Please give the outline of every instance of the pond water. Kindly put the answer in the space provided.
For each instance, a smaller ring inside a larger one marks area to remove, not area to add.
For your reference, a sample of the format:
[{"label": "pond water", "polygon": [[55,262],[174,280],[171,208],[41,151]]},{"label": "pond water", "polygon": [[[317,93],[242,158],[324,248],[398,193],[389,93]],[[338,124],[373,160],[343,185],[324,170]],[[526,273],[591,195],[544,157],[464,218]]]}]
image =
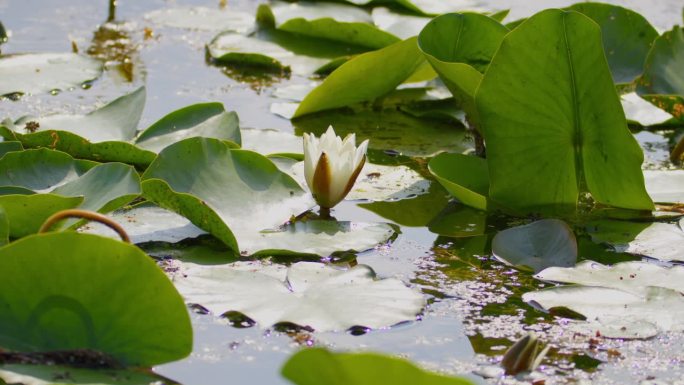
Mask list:
[{"label": "pond water", "polygon": [[[428,195],[390,203],[345,201],[332,212],[338,220],[394,223],[400,231],[395,241],[360,254],[357,262],[370,265],[381,277],[397,277],[427,294],[431,303],[417,321],[363,334],[284,332],[256,327],[238,328],[229,325],[229,321],[194,312],[192,316],[195,339],[193,355],[184,360],[156,367],[155,372],[186,385],[206,385],[231,383],[286,384],[279,374],[281,365],[302,345],[326,346],[335,349],[364,349],[402,355],[435,370],[470,375],[475,381],[511,383],[535,381],[528,378],[482,379],[504,352],[526,329],[537,333],[553,347],[538,374],[547,383],[644,384],[679,383],[684,376],[684,334],[671,332],[647,340],[593,339],[575,333],[566,320],[555,318],[522,302],[522,293],[546,286],[527,272],[517,271],[490,256],[490,241],[496,231],[522,222],[503,217],[488,217],[480,236],[463,238],[445,236],[431,220],[444,209],[456,212],[464,207],[447,201],[447,193],[435,183]],[[118,39],[115,47],[100,27],[108,17],[108,5],[105,1],[79,0],[0,0],[0,20],[11,33],[11,42],[2,46],[2,54],[33,52],[69,52],[74,47],[108,60],[126,60],[125,70],[111,67],[87,89],[74,89],[54,95],[27,95],[16,101],[0,100],[0,118],[67,112],[86,112],[144,84],[147,89],[147,100],[140,127],[146,127],[172,110],[198,102],[217,101],[239,114],[241,128],[269,128],[300,135],[302,129],[320,132],[329,124],[351,125],[355,123],[315,121],[303,128],[294,126],[290,121],[270,112],[272,103],[285,102],[276,96],[276,91],[290,85],[307,84],[309,80],[300,76],[266,79],[232,72],[206,63],[205,46],[219,31],[199,31],[157,26],[142,16],[153,10],[191,5],[218,7],[218,1],[119,1],[116,13]],[[681,0],[641,1],[610,1],[641,12],[661,32],[681,21]],[[512,9],[507,21],[525,17],[540,9],[570,5],[572,1],[488,1],[475,4],[492,9]],[[605,262],[639,259],[631,255],[615,253],[583,236],[579,237],[580,257]],[[666,138],[658,133],[645,132],[637,135],[652,163],[662,164],[667,158]],[[405,163],[427,175],[424,158],[395,157],[391,151],[376,151],[370,154],[372,162]],[[230,0],[226,7],[254,15],[258,1]],[[467,148],[473,144],[455,134],[452,139]],[[382,137],[384,127],[378,127],[375,135]]]}]

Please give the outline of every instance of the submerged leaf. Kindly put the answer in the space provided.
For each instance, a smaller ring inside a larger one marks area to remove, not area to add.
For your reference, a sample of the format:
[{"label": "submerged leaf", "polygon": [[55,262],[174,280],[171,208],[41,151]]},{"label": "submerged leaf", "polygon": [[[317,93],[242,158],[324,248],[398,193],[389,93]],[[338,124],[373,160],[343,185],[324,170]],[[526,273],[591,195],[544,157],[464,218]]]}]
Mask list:
[{"label": "submerged leaf", "polygon": [[174,284],[189,302],[200,304],[218,315],[231,311],[240,312],[265,327],[284,322],[312,328],[317,331],[344,330],[354,326],[364,326],[372,328],[388,327],[400,322],[415,319],[416,314],[420,312],[425,303],[423,296],[395,279],[376,279],[373,270],[365,265],[358,265],[348,270],[340,270],[318,263],[299,262],[291,266],[287,271],[279,270],[262,273],[258,264],[248,263],[207,267],[202,265],[184,264],[181,275],[174,277]]},{"label": "submerged leaf", "polygon": [[511,228],[498,232],[492,241],[492,254],[497,258],[509,264],[517,266],[526,266],[537,272],[551,266],[568,267],[576,265],[578,249],[576,238],[572,230],[565,222],[555,219],[544,219],[525,225]]}]

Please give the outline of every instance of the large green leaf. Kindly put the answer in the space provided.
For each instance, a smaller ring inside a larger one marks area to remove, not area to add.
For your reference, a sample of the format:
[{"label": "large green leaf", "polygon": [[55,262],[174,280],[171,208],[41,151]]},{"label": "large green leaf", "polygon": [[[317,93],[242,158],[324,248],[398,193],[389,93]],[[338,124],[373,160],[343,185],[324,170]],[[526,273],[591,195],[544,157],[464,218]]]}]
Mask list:
[{"label": "large green leaf", "polygon": [[580,193],[587,189],[597,202],[621,208],[651,210],[653,205],[645,190],[640,166],[643,160],[643,152],[629,131],[603,52],[600,27],[580,13],[557,10],[546,10],[533,16],[507,35],[491,63],[477,93],[476,104],[487,147],[487,160],[490,178],[490,198],[510,209],[527,212],[550,206],[556,211],[576,207]]},{"label": "large green leaf", "polygon": [[0,159],[0,186],[20,187],[37,192],[49,192],[64,196],[83,196],[84,200],[80,207],[91,211],[107,212],[118,208],[131,201],[141,193],[140,181],[137,172],[130,166],[119,163],[97,164],[93,162],[81,160],[76,160],[67,154],[57,151],[45,149],[10,152]]},{"label": "large green leaf", "polygon": [[234,142],[238,147],[241,143],[238,115],[234,112],[226,112],[222,103],[203,103],[189,106],[175,111],[165,116],[141,133],[136,140],[136,145],[149,151],[158,152],[164,148],[183,139],[194,137],[209,137]]},{"label": "large green leaf", "polygon": [[39,53],[35,54],[24,54],[4,56],[0,57],[0,77],[2,81],[0,85],[0,96],[15,93],[29,93],[33,94],[49,92],[55,90],[64,90],[81,85],[100,76],[103,66],[101,62],[90,57],[71,53]]},{"label": "large green leaf", "polygon": [[666,32],[656,39],[647,57],[643,75],[638,83],[637,91],[640,95],[659,107],[667,111],[680,120],[684,119],[684,72],[680,69],[684,68],[684,29],[676,25],[672,30]]},{"label": "large green leaf", "polygon": [[369,14],[365,11],[352,6],[330,3],[313,3],[309,2],[297,3],[289,3],[277,2],[271,5],[265,4],[260,5],[257,12],[257,19],[264,25],[277,28],[294,34],[320,38],[373,49],[379,49],[401,40],[393,35],[375,27]]},{"label": "large green leaf", "polygon": [[489,173],[486,160],[478,157],[459,154],[442,153],[430,160],[429,165],[429,170],[446,189],[452,195],[464,204],[482,210],[486,210],[488,203],[487,199],[489,187]]},{"label": "large green leaf", "polygon": [[163,207],[187,217],[191,222],[220,239],[236,253],[240,252],[236,239],[242,233],[257,233],[263,230],[276,228],[289,220],[292,215],[297,215],[312,206],[311,199],[291,177],[278,170],[272,162],[263,156],[250,151],[231,149],[229,145],[219,140],[206,138],[190,138],[170,146],[163,150],[143,175],[143,191],[146,198]]},{"label": "large green leaf", "polygon": [[20,151],[24,149],[22,145],[19,141],[4,141],[0,142],[0,158],[6,154],[6,153],[16,151]]},{"label": "large green leaf", "polygon": [[0,315],[0,346],[6,350],[27,352],[90,349],[107,354],[127,366],[150,366],[183,358],[190,353],[192,346],[192,332],[188,313],[182,300],[166,276],[147,255],[134,246],[100,236],[70,232],[57,232],[26,237],[0,249]]},{"label": "large green leaf", "polygon": [[52,194],[32,194],[28,191],[23,194],[18,194],[0,195],[0,205],[4,210],[9,227],[8,237],[13,238],[19,238],[34,234],[39,230],[41,226],[49,217],[57,212],[78,207],[84,201],[83,197],[68,197]]},{"label": "large green leaf", "polygon": [[282,370],[282,375],[296,385],[317,385],[321,384],[334,385],[374,385],[378,384],[411,385],[471,385],[472,381],[459,377],[450,377],[425,371],[406,360],[373,353],[332,353],[327,350],[319,348],[311,348],[300,351],[287,361]]},{"label": "large green leaf", "polygon": [[603,45],[610,69],[615,83],[631,83],[642,73],[644,62],[654,40],[658,37],[658,33],[652,25],[641,15],[629,9],[610,4],[588,2],[575,4],[566,9],[579,12],[589,17],[601,27]]},{"label": "large green leaf", "polygon": [[508,29],[495,20],[482,14],[468,13],[461,14],[453,13],[439,16],[428,23],[418,36],[418,43],[421,50],[440,77],[455,97],[456,101],[470,117],[473,123],[477,123],[476,110],[474,103],[475,93],[492,58],[507,33]]},{"label": "large green leaf", "polygon": [[138,124],[142,114],[145,103],[146,93],[144,87],[140,87],[136,91],[118,98],[102,107],[84,115],[76,115],[60,114],[41,117],[23,117],[16,122],[16,126],[23,126],[30,122],[38,123],[39,127],[31,131],[66,131],[84,138],[92,143],[108,141],[129,141],[135,136]]},{"label": "large green leaf", "polygon": [[306,96],[299,106],[294,115],[295,118],[318,111],[342,107],[365,101],[373,100],[386,94],[393,90],[419,68],[425,59],[421,55],[416,44],[416,38],[411,38],[378,50],[360,55],[345,63],[327,77],[325,81]]}]

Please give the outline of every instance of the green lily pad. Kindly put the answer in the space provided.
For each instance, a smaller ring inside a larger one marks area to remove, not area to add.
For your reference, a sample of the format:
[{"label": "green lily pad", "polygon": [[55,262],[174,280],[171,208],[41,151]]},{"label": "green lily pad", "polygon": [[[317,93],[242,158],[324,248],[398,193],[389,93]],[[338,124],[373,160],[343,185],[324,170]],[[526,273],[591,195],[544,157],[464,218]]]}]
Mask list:
[{"label": "green lily pad", "polygon": [[140,195],[141,191],[139,176],[131,166],[119,163],[97,164],[92,162],[74,159],[67,154],[58,151],[42,149],[8,153],[0,161],[0,186],[7,186],[20,187],[38,192],[50,192],[61,196],[85,197],[80,208],[104,213],[119,208]]},{"label": "green lily pad", "polygon": [[239,262],[233,265],[207,266],[185,263],[174,280],[175,285],[188,302],[200,304],[217,315],[230,311],[240,312],[265,327],[284,322],[310,327],[318,331],[344,330],[356,326],[375,328],[387,327],[403,321],[414,320],[425,304],[425,300],[421,294],[407,287],[397,279],[377,279],[372,269],[365,265],[358,265],[348,270],[340,270],[320,263],[300,262],[293,265],[287,270],[271,268],[262,273],[258,264]]},{"label": "green lily pad", "polygon": [[121,141],[109,141],[93,143],[73,133],[64,131],[43,131],[27,134],[21,134],[8,127],[0,125],[0,136],[9,141],[18,141],[26,148],[48,148],[61,151],[79,159],[86,159],[103,162],[120,162],[130,164],[139,169],[144,169],[157,157],[154,152],[144,150],[130,143]]},{"label": "green lily pad", "polygon": [[643,152],[629,131],[603,52],[600,28],[589,18],[579,13],[556,10],[547,10],[536,14],[507,35],[492,61],[477,92],[476,101],[480,121],[487,147],[487,158],[490,180],[489,198],[510,210],[524,212],[547,209],[575,211],[580,193],[587,190],[597,202],[614,207],[638,210],[652,210],[654,206],[645,190],[641,168]]},{"label": "green lily pad", "polygon": [[[415,37],[392,44],[382,49],[357,56],[341,66],[327,77],[323,83],[308,94],[300,104],[294,115],[295,118],[318,111],[333,109],[375,99],[389,93],[413,74],[425,60],[418,50]],[[363,87],[358,86],[363,83]]]},{"label": "green lily pad", "polygon": [[300,351],[289,359],[282,368],[282,375],[296,385],[315,385],[324,383],[330,385],[371,385],[383,383],[389,383],[397,385],[409,385],[413,384],[430,385],[472,385],[472,381],[459,377],[451,377],[426,371],[406,360],[374,353],[333,353],[321,348],[307,348]]},{"label": "green lily pad", "polygon": [[663,223],[633,222],[610,220],[602,220],[590,224],[587,229],[592,238],[596,242],[603,242],[612,246],[616,251],[637,254],[664,261],[684,261],[684,252],[679,245],[684,241],[684,230],[675,223]]},{"label": "green lily pad", "polygon": [[656,39],[647,57],[643,73],[637,84],[637,93],[658,107],[670,113],[678,120],[684,119],[684,76],[680,70],[684,65],[684,29],[676,25],[672,30],[666,32]]},{"label": "green lily pad", "polygon": [[565,267],[570,267],[575,265],[577,259],[578,249],[577,242],[573,231],[565,222],[555,219],[543,219],[526,225],[514,227],[501,231],[495,235],[492,241],[492,254],[500,260],[511,265],[531,268],[535,273],[552,266]]},{"label": "green lily pad", "polygon": [[587,286],[597,286],[617,289],[637,295],[643,294],[649,286],[656,286],[675,290],[684,293],[684,266],[663,267],[652,263],[637,261],[622,262],[611,266],[604,265],[593,261],[582,261],[574,267],[550,267],[536,274],[535,278],[546,281],[575,284]]},{"label": "green lily pad", "polygon": [[629,9],[610,4],[596,3],[578,3],[567,8],[568,10],[577,11],[589,17],[601,27],[603,44],[610,69],[615,83],[631,83],[642,73],[645,60],[654,40],[658,37],[658,33],[655,29],[642,15]]},{"label": "green lily pad", "polygon": [[604,335],[604,328],[611,331],[605,335],[615,337],[631,337],[644,338],[651,337],[653,328],[660,331],[684,331],[684,298],[681,293],[675,290],[659,287],[648,287],[639,295],[616,289],[604,287],[586,286],[562,286],[523,294],[523,301],[532,302],[546,309],[551,309],[561,307],[568,308],[585,316],[587,320],[593,322],[585,326],[595,329],[595,323],[601,326],[597,331]]},{"label": "green lily pad", "polygon": [[336,110],[309,115],[293,120],[297,135],[307,132],[320,136],[333,121],[336,133],[343,137],[348,134],[355,133],[358,141],[370,139],[369,146],[370,150],[392,151],[406,156],[429,157],[444,151],[462,152],[472,148],[472,142],[466,138],[464,127],[439,119],[417,118],[393,108],[388,108],[379,111],[365,110],[354,112],[342,110]]},{"label": "green lily pad", "polygon": [[38,231],[44,222],[52,215],[63,210],[76,208],[83,202],[84,198],[80,196],[76,197],[68,197],[52,194],[11,194],[9,195],[0,195],[0,205],[4,210],[7,221],[9,225],[8,234],[9,238],[19,238],[34,234]]},{"label": "green lily pad", "polygon": [[495,20],[482,14],[467,13],[461,14],[452,13],[439,16],[430,21],[420,33],[418,40],[419,47],[431,65],[454,96],[456,102],[467,114],[473,124],[478,125],[477,113],[474,100],[476,91],[482,80],[485,71],[508,31],[508,29]]},{"label": "green lily pad", "polygon": [[45,385],[69,385],[73,384],[108,385],[112,384],[129,385],[151,384],[156,382],[163,383],[174,383],[170,380],[147,372],[131,370],[131,371],[106,369],[101,370],[52,365],[34,365],[12,364],[0,365],[0,379],[10,384]]},{"label": "green lily pad", "polygon": [[299,36],[278,30],[260,31],[257,35],[246,36],[229,31],[221,33],[214,38],[207,46],[209,54],[217,64],[235,66],[239,68],[248,68],[252,67],[276,73],[285,74],[292,72],[299,75],[309,76],[335,59],[367,50],[359,47],[355,48],[318,39]]},{"label": "green lily pad", "polygon": [[80,86],[84,83],[96,79],[102,73],[103,67],[101,62],[90,57],[71,53],[38,53],[34,54],[21,54],[4,56],[0,58],[0,75],[3,79],[0,89],[0,95],[6,95],[16,93],[22,93],[36,94],[49,92],[55,90],[66,90],[70,88]]},{"label": "green lily pad", "polygon": [[146,97],[145,87],[140,87],[136,91],[118,98],[104,106],[84,115],[74,115],[60,114],[41,117],[23,117],[14,124],[20,128],[30,122],[39,124],[37,128],[30,132],[47,131],[65,131],[79,136],[93,143],[109,141],[129,141],[136,135],[137,126],[142,114]]},{"label": "green lily pad", "polygon": [[294,34],[335,41],[351,45],[361,46],[371,49],[379,49],[401,40],[395,36],[379,29],[372,25],[372,20],[369,14],[365,11],[355,7],[342,4],[319,2],[287,3],[275,2],[271,5],[265,4],[260,5],[257,11],[257,19],[264,25]]},{"label": "green lily pad", "polygon": [[486,160],[478,157],[459,154],[442,153],[430,160],[428,167],[430,171],[445,188],[452,195],[464,204],[482,210],[486,210],[488,205],[489,173]]},{"label": "green lily pad", "polygon": [[241,142],[238,116],[234,111],[226,112],[222,103],[202,103],[185,107],[168,114],[142,132],[135,141],[136,145],[146,150],[157,153],[168,146],[181,140],[194,137],[206,137],[219,139],[235,143],[236,148]]},{"label": "green lily pad", "polygon": [[657,107],[642,98],[634,92],[632,92],[627,94],[621,95],[621,102],[628,122],[634,122],[643,126],[648,126],[664,124],[672,119],[672,115]]},{"label": "green lily pad", "polygon": [[1,142],[0,143],[0,158],[9,152],[20,151],[24,149],[21,143],[22,142],[14,141],[3,141]]},{"label": "green lily pad", "polygon": [[3,246],[9,243],[10,229],[9,219],[4,208],[0,205],[0,246]]},{"label": "green lily pad", "polygon": [[143,191],[146,198],[160,206],[176,212],[188,218],[191,222],[220,239],[235,252],[239,254],[238,241],[242,234],[249,234],[276,228],[289,220],[291,216],[305,211],[313,205],[312,200],[291,177],[279,171],[273,163],[261,155],[250,151],[231,149],[225,142],[208,138],[190,138],[172,145],[163,150],[143,175]]},{"label": "green lily pad", "polygon": [[646,189],[654,202],[667,203],[684,204],[684,170],[674,170],[670,171],[654,170],[644,170],[644,174]]},{"label": "green lily pad", "polygon": [[217,9],[198,6],[196,7],[183,7],[159,9],[145,14],[144,18],[154,23],[168,27],[208,31],[233,31],[243,33],[250,31],[255,27],[255,20],[252,14],[237,11],[233,9]]},{"label": "green lily pad", "polygon": [[107,354],[125,366],[150,366],[183,358],[192,351],[192,331],[188,314],[182,300],[170,282],[152,260],[134,246],[100,236],[70,232],[57,232],[26,237],[1,248],[0,269],[2,276],[0,283],[0,306],[6,310],[0,313],[0,345],[6,350],[24,352],[89,349]]}]

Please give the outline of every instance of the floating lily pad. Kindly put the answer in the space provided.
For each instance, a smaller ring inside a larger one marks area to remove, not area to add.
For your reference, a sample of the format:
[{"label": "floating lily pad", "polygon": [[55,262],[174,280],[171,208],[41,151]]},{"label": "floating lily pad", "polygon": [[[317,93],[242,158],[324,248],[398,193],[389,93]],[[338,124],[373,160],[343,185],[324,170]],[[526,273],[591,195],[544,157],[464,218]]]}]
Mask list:
[{"label": "floating lily pad", "polygon": [[413,384],[430,385],[472,385],[472,381],[459,377],[451,377],[425,371],[408,361],[398,358],[372,353],[332,353],[324,349],[318,348],[313,349],[307,348],[300,351],[288,360],[282,368],[283,376],[297,385],[316,385],[324,383],[328,385],[373,385],[383,383],[390,383],[396,385],[409,385]]},{"label": "floating lily pad", "polygon": [[365,11],[355,7],[346,5],[322,2],[288,3],[276,2],[271,5],[265,4],[260,5],[257,12],[257,19],[263,23],[290,33],[335,41],[351,45],[366,47],[370,49],[378,49],[400,41],[397,37],[379,29],[371,24],[372,20],[369,14]]},{"label": "floating lily pad", "polygon": [[364,326],[372,328],[388,327],[403,321],[414,320],[425,304],[423,296],[396,279],[377,279],[372,269],[365,265],[358,265],[348,270],[340,270],[318,263],[299,262],[291,266],[286,273],[282,270],[265,274],[259,271],[259,266],[254,264],[240,264],[208,267],[199,265],[185,264],[181,275],[174,277],[174,283],[188,302],[198,303],[218,315],[230,311],[240,312],[265,327],[284,322],[310,327],[318,331],[344,330],[354,326]]},{"label": "floating lily pad", "polygon": [[87,210],[102,212],[108,212],[120,207],[137,197],[141,192],[139,176],[133,167],[119,163],[97,164],[93,162],[74,159],[67,154],[58,151],[42,149],[8,153],[0,161],[0,186],[8,186],[25,188],[37,192],[49,192],[64,196],[85,197],[80,207]]},{"label": "floating lily pad", "polygon": [[380,223],[376,224],[319,220],[310,220],[303,222],[296,222],[275,230],[245,234],[239,239],[241,252],[245,254],[261,256],[289,256],[306,255],[326,257],[338,251],[345,251],[362,252],[388,241],[394,234],[394,229],[388,225]]},{"label": "floating lily pad", "polygon": [[151,384],[156,382],[163,383],[173,383],[167,379],[153,374],[138,370],[102,369],[93,369],[77,368],[69,366],[45,365],[8,364],[0,365],[0,379],[9,384],[46,385],[66,385],[87,384],[108,385],[113,384],[130,385]]},{"label": "floating lily pad", "polygon": [[579,12],[589,17],[601,27],[603,44],[610,69],[615,83],[631,83],[642,73],[645,60],[654,40],[658,37],[658,33],[655,29],[642,15],[629,9],[610,4],[596,3],[579,3],[571,6],[566,9]]},{"label": "floating lily pad", "polygon": [[19,128],[37,123],[37,128],[26,132],[49,131],[65,131],[79,136],[93,143],[108,141],[127,141],[133,139],[144,108],[146,96],[145,87],[140,87],[136,91],[118,98],[102,107],[84,115],[74,115],[60,114],[41,117],[23,117],[14,123]]},{"label": "floating lily pad", "polygon": [[44,222],[52,215],[60,211],[78,207],[83,201],[83,197],[68,197],[52,194],[28,194],[24,195],[16,194],[0,195],[0,205],[4,210],[7,222],[9,224],[8,235],[11,238],[19,238],[34,234],[38,231]]},{"label": "floating lily pad", "polygon": [[[684,297],[679,291],[658,287],[648,287],[639,295],[612,288],[585,286],[563,286],[523,294],[523,301],[528,302],[533,302],[548,310],[560,307],[568,308],[585,316],[588,321],[606,326],[614,333],[614,337],[629,337],[635,335],[640,336],[643,330],[649,331],[654,326],[661,331],[684,331]],[[652,337],[647,333],[642,337]],[[593,327],[589,323],[586,327]]]},{"label": "floating lily pad", "polygon": [[[360,55],[345,63],[328,76],[323,83],[308,94],[296,111],[294,117],[298,117],[315,112],[347,106],[361,102],[373,100],[389,93],[413,74],[425,60],[418,49],[415,37],[396,43],[382,49]],[[363,87],[358,86],[363,83]]]},{"label": "floating lily pad", "polygon": [[172,145],[163,150],[142,177],[144,196],[160,206],[169,209],[187,217],[191,222],[220,239],[235,252],[239,254],[238,242],[243,234],[251,234],[278,227],[289,220],[292,215],[297,215],[313,206],[312,198],[289,176],[279,171],[273,163],[261,155],[247,150],[232,150],[225,142],[208,138],[190,138]]},{"label": "floating lily pad", "polygon": [[200,6],[198,7],[184,7],[161,9],[150,12],[145,15],[144,18],[160,25],[177,28],[213,31],[233,31],[243,33],[247,32],[253,29],[255,25],[254,15],[230,9],[214,9]]},{"label": "floating lily pad", "polygon": [[537,272],[551,266],[566,267],[574,266],[577,260],[578,246],[573,230],[563,221],[555,219],[544,219],[525,225],[511,228],[498,232],[492,241],[492,254],[500,260],[511,265],[527,267]]},{"label": "floating lily pad", "polygon": [[654,202],[684,204],[684,170],[661,171],[659,170],[644,170],[644,177],[647,191]]},{"label": "floating lily pad", "polygon": [[308,76],[312,74],[335,58],[350,55],[359,52],[359,48],[351,49],[338,45],[327,43],[323,40],[311,39],[279,31],[264,31],[255,36],[246,36],[232,32],[224,32],[218,35],[208,44],[207,48],[210,55],[218,65],[230,65],[240,67],[254,67],[282,74],[292,72],[296,74]]},{"label": "floating lily pad", "polygon": [[157,153],[168,146],[184,139],[195,137],[204,137],[220,139],[226,141],[233,142],[236,147],[240,145],[241,141],[238,116],[234,111],[226,112],[222,103],[201,103],[185,107],[168,114],[142,132],[135,141],[136,145],[146,150]]},{"label": "floating lily pad", "polygon": [[21,143],[22,142],[14,141],[3,141],[1,142],[0,143],[0,158],[6,154],[6,153],[16,151],[21,151],[24,149]]},{"label": "floating lily pad", "polygon": [[680,120],[684,119],[684,75],[680,69],[684,66],[684,31],[680,26],[676,26],[671,30],[664,33],[656,39],[647,57],[643,73],[637,85],[637,92],[643,97],[658,107],[672,114],[675,118]]},{"label": "floating lily pad", "polygon": [[684,230],[676,224],[666,223],[649,223],[605,220],[592,223],[587,229],[595,242],[604,242],[610,244],[617,251],[643,255],[663,261],[684,261],[684,252],[680,246],[684,239]]},{"label": "floating lily pad", "polygon": [[429,170],[446,189],[455,197],[464,204],[482,210],[487,210],[489,183],[489,173],[486,160],[478,157],[459,154],[442,153],[430,160],[429,165]]},{"label": "floating lily pad", "polygon": [[9,351],[38,352],[89,349],[104,353],[126,366],[151,366],[186,357],[192,350],[192,331],[188,314],[182,300],[169,281],[152,260],[136,247],[117,241],[93,235],[70,232],[57,232],[26,237],[2,248],[0,290],[0,306],[5,310],[0,313],[0,346]]},{"label": "floating lily pad", "polygon": [[[415,171],[408,167],[404,166],[388,166],[366,163],[363,168],[354,186],[345,199],[350,200],[356,200],[360,199],[374,201],[386,201],[399,200],[413,197],[424,194],[428,191],[431,182],[425,179]],[[301,162],[294,165],[291,170],[291,174],[300,184],[303,188],[307,188],[304,175],[304,164]]]},{"label": "floating lily pad", "polygon": [[604,265],[593,261],[582,261],[574,267],[550,267],[536,274],[535,278],[546,281],[577,284],[587,286],[597,286],[617,289],[637,295],[643,294],[649,286],[656,286],[671,289],[684,293],[684,266],[663,267],[652,263],[637,261],[622,262],[611,266]]},{"label": "floating lily pad", "polygon": [[672,115],[657,107],[642,98],[634,92],[632,92],[621,96],[621,101],[627,120],[630,121],[635,122],[643,126],[649,126],[662,124],[667,122],[674,117]]},{"label": "floating lily pad", "polygon": [[16,93],[25,93],[36,94],[49,92],[55,90],[66,90],[70,88],[80,86],[84,83],[95,79],[100,76],[103,66],[100,61],[87,56],[70,53],[39,53],[35,54],[20,54],[3,56],[0,60],[0,75],[3,80],[0,86],[0,95],[4,95]]},{"label": "floating lily pad", "polygon": [[130,143],[119,141],[109,141],[97,143],[93,143],[75,134],[64,131],[42,131],[29,134],[21,134],[5,126],[0,125],[0,134],[5,140],[18,141],[26,148],[49,148],[61,151],[79,159],[86,159],[103,162],[120,162],[130,164],[140,169],[144,169],[153,161],[156,156],[154,152],[144,150]]}]

